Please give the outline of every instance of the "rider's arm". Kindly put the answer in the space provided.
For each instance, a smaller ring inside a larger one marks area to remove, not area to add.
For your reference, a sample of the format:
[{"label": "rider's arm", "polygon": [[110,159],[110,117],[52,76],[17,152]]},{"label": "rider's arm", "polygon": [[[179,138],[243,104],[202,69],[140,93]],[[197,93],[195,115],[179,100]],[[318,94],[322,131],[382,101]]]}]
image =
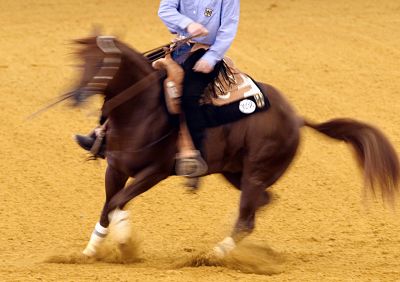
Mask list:
[{"label": "rider's arm", "polygon": [[236,35],[237,30],[239,21],[240,5],[240,0],[233,0],[229,1],[222,1],[221,24],[218,30],[215,42],[214,43],[202,58],[208,62],[213,68],[217,62],[223,59],[224,55],[227,51],[231,45]]},{"label": "rider's arm", "polygon": [[194,22],[193,20],[179,13],[178,8],[180,0],[161,0],[158,12],[159,16],[164,23],[172,33],[184,34],[185,31],[189,24]]}]

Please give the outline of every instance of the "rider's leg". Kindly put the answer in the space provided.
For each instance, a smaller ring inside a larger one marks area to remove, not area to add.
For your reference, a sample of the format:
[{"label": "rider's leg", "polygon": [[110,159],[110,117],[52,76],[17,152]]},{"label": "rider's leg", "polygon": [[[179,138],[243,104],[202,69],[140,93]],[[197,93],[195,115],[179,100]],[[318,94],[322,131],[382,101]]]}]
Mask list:
[{"label": "rider's leg", "polygon": [[[87,135],[78,135],[80,134],[75,135],[75,139],[78,145],[85,150],[90,151],[91,151],[92,148],[95,142],[98,135],[97,129],[100,127],[97,127],[97,128],[93,130]],[[100,147],[100,149],[98,153],[98,156],[104,158],[105,144],[105,138],[103,138],[102,143]],[[107,119],[108,118],[102,115],[100,118],[99,122],[100,126],[104,125]]]},{"label": "rider's leg", "polygon": [[200,99],[205,89],[217,76],[219,72],[221,63],[217,63],[217,64],[212,72],[208,74],[194,71],[193,68],[197,61],[205,54],[206,50],[200,49],[195,52],[184,62],[183,66],[185,74],[183,85],[182,107],[190,134],[192,137],[195,148],[201,153],[203,153],[203,142],[206,125],[206,121],[203,113],[200,107]]}]

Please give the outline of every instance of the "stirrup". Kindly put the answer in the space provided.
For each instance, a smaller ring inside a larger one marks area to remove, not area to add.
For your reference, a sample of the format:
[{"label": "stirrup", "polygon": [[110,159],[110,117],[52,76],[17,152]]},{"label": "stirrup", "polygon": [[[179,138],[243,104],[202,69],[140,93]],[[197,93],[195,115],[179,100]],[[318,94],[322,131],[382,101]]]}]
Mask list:
[{"label": "stirrup", "polygon": [[177,175],[184,176],[189,178],[193,178],[205,175],[208,171],[208,167],[206,163],[202,157],[201,156],[200,152],[196,150],[193,155],[188,157],[177,155],[175,168],[176,170]]}]

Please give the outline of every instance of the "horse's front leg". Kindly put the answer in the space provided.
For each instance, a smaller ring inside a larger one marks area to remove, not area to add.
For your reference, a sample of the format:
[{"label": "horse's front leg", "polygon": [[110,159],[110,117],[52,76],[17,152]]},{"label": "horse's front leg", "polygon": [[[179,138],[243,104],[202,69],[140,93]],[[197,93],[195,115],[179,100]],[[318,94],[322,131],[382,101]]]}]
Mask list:
[{"label": "horse's front leg", "polygon": [[100,218],[99,222],[96,224],[89,241],[86,247],[83,252],[83,254],[90,257],[94,257],[98,252],[99,247],[104,240],[108,233],[109,220],[108,217],[108,204],[111,199],[125,186],[128,176],[110,166],[108,166],[106,171],[105,180],[106,199]]},{"label": "horse's front leg", "polygon": [[129,241],[131,234],[130,229],[131,231],[129,220],[129,211],[122,210],[129,201],[148,190],[162,180],[168,177],[170,175],[166,171],[162,169],[157,165],[147,167],[138,173],[133,182],[113,196],[106,208],[109,218],[115,229],[114,237],[119,244],[122,245]]}]

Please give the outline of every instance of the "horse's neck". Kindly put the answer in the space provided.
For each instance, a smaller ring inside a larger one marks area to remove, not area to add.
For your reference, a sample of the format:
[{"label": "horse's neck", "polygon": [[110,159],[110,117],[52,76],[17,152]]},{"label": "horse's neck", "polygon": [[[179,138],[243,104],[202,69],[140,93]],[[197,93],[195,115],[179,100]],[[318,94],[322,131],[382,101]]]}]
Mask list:
[{"label": "horse's neck", "polygon": [[126,132],[130,135],[144,134],[149,135],[161,135],[165,133],[165,131],[172,127],[169,121],[169,115],[165,109],[165,105],[160,95],[161,89],[161,83],[158,81],[153,84],[146,90],[118,107],[111,113],[110,118],[112,125],[113,131]]},{"label": "horse's neck", "polygon": [[[165,108],[164,100],[162,100],[160,95],[162,82],[159,80],[150,84],[144,92],[135,94],[135,96],[113,110],[110,116],[110,120],[112,125],[113,130],[121,132],[127,132],[131,136],[142,134],[151,138],[155,136],[164,134],[171,126],[169,120],[169,116]],[[125,54],[123,58],[123,64],[121,65],[118,78],[114,82],[113,88],[114,90],[108,98],[114,97],[129,87],[134,87],[134,85],[153,71],[152,67],[139,55],[125,46],[120,46],[121,50]]]}]

